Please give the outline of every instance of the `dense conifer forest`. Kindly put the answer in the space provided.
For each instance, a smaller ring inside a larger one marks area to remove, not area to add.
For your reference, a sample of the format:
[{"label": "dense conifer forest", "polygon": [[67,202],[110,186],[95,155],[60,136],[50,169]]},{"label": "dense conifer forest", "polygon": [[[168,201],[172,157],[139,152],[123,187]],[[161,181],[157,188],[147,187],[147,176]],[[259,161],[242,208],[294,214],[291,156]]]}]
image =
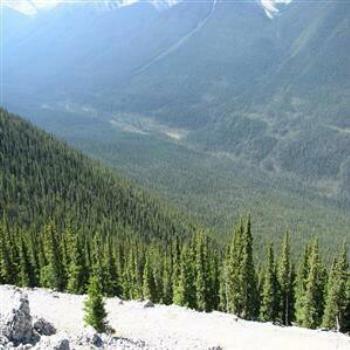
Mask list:
[{"label": "dense conifer forest", "polygon": [[127,299],[148,299],[157,303],[182,305],[205,312],[216,310],[232,313],[244,319],[270,321],[284,325],[296,324],[309,328],[337,329],[344,332],[350,332],[350,278],[346,244],[342,246],[330,264],[322,257],[317,239],[310,240],[302,254],[292,254],[291,238],[286,234],[281,246],[276,249],[272,242],[266,242],[265,259],[256,260],[258,248],[254,247],[250,216],[242,218],[233,229],[231,240],[224,249],[200,229],[190,224],[181,216],[158,201],[87,158],[20,119],[1,109],[0,118],[0,282],[27,287],[39,286],[79,294],[96,289],[105,296],[117,296]]}]

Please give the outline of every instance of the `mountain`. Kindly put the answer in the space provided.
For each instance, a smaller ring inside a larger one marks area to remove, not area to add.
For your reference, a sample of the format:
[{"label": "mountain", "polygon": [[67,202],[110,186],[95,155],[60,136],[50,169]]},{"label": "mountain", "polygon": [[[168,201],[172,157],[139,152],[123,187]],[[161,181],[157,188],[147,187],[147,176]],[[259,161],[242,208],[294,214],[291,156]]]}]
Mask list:
[{"label": "mountain", "polygon": [[[251,211],[263,220],[261,231],[267,234],[289,228],[309,235],[317,232],[342,231],[349,205],[350,172],[348,156],[350,137],[348,124],[349,104],[349,4],[343,1],[307,2],[297,0],[292,2],[266,1],[260,2],[220,1],[194,2],[182,1],[164,11],[160,11],[150,2],[139,2],[105,11],[97,11],[95,6],[59,4],[50,10],[31,16],[22,16],[15,34],[5,36],[3,61],[4,75],[2,80],[3,104],[92,155],[122,170],[127,175],[161,193],[215,227],[227,227],[238,212]],[[5,34],[12,21],[5,13],[14,9],[4,8]],[[276,216],[283,224],[275,229]]]},{"label": "mountain", "polygon": [[58,227],[65,227],[69,225],[88,234],[96,232],[104,233],[113,230],[115,234],[140,237],[146,240],[160,239],[164,240],[175,235],[183,235],[191,231],[184,217],[180,217],[175,211],[168,209],[166,204],[160,201],[107,170],[97,163],[90,160],[78,152],[21,119],[0,109],[0,181],[2,190],[0,196],[0,215],[7,220],[12,227],[30,228],[36,230],[40,228],[50,220],[54,220]]}]

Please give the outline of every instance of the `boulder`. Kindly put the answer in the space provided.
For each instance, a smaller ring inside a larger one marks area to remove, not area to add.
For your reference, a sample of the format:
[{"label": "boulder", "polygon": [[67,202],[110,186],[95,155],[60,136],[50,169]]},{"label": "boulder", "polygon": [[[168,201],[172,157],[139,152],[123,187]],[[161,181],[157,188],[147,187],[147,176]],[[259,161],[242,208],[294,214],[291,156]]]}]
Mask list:
[{"label": "boulder", "polygon": [[20,292],[19,297],[17,294],[14,306],[12,310],[7,316],[5,320],[3,331],[3,335],[10,341],[14,343],[14,345],[31,343],[33,340],[33,331],[32,318],[30,314],[29,302],[27,294],[21,293]]},{"label": "boulder", "polygon": [[9,342],[9,340],[6,336],[0,335],[0,346],[6,346]]},{"label": "boulder", "polygon": [[80,338],[80,343],[83,344],[88,344],[93,345],[97,347],[102,347],[104,344],[104,342],[100,334],[98,334],[94,328],[90,326],[86,328],[83,334]]},{"label": "boulder", "polygon": [[53,325],[53,324],[43,318],[38,318],[34,323],[34,329],[41,335],[50,336],[56,333],[56,329]]},{"label": "boulder", "polygon": [[154,306],[153,302],[149,300],[146,300],[143,305],[144,308],[153,308]]},{"label": "boulder", "polygon": [[70,344],[68,339],[66,338],[60,338],[52,342],[52,350],[70,350]]}]

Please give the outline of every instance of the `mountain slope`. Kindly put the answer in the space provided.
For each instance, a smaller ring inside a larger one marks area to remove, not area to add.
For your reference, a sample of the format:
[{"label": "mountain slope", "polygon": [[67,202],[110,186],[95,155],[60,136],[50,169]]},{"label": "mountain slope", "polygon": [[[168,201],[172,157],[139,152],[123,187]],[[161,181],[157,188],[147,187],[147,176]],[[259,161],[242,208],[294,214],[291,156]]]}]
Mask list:
[{"label": "mountain slope", "polygon": [[[117,337],[113,338],[113,342],[109,345],[109,349],[127,349],[131,350],[146,349],[158,350],[162,349],[183,350],[198,350],[220,348],[227,350],[243,349],[248,350],[278,350],[282,348],[288,350],[298,349],[303,350],[313,349],[324,350],[334,349],[335,343],[338,350],[345,350],[349,348],[350,338],[346,335],[335,332],[323,332],[295,327],[283,327],[267,323],[247,321],[239,319],[232,315],[219,312],[208,313],[195,311],[190,309],[173,305],[169,306],[157,305],[153,308],[144,308],[143,303],[136,301],[121,301],[115,297],[106,299],[106,305],[111,326],[115,328]],[[79,335],[88,333],[83,327],[83,296],[60,293],[51,293],[47,290],[37,288],[33,290],[25,290],[29,297],[29,304],[32,315],[43,318],[53,323],[61,337],[68,337],[74,347],[80,349],[75,343]],[[0,304],[1,310],[9,310],[14,305],[16,297],[14,290],[11,286],[0,286]]]},{"label": "mountain slope", "polygon": [[[347,213],[349,205],[350,164],[348,152],[350,140],[348,120],[349,110],[349,4],[337,0],[324,2],[293,1],[287,6],[274,1],[263,1],[278,8],[272,19],[266,15],[260,3],[219,1],[201,2],[182,2],[165,11],[159,11],[150,3],[138,2],[134,5],[108,11],[97,11],[94,6],[61,5],[46,13],[33,18],[15,33],[16,39],[7,40],[4,51],[3,103],[10,109],[17,111],[86,152],[124,171],[127,175],[167,196],[187,210],[195,213],[215,227],[227,228],[238,214],[251,210],[259,220],[263,234],[290,229],[306,236],[320,232],[327,238],[335,232],[343,237],[343,226],[347,225]],[[277,211],[280,224],[275,229]]]},{"label": "mountain slope", "polygon": [[165,204],[140,190],[94,162],[45,133],[35,128],[23,120],[10,114],[1,109],[0,118],[0,182],[2,190],[0,196],[0,215],[6,217],[11,224],[36,228],[40,227],[50,219],[54,219],[57,225],[61,227],[69,224],[84,231],[92,233],[97,231],[102,232],[119,231],[126,235],[135,234],[148,240],[165,238],[178,234],[182,235],[190,231],[186,223],[174,212],[167,208]]}]

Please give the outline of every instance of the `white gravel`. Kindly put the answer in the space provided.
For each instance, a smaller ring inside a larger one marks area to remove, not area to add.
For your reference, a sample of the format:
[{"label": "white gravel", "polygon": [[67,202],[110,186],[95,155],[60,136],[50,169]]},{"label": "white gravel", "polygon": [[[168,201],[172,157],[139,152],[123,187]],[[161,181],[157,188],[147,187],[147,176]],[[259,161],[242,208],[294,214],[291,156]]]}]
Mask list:
[{"label": "white gravel", "polygon": [[[109,324],[116,330],[116,335],[134,341],[143,340],[149,349],[166,349],[177,350],[208,349],[219,345],[224,349],[243,350],[350,350],[350,337],[339,333],[308,330],[296,327],[281,327],[270,324],[240,320],[236,321],[233,315],[217,312],[209,313],[202,313],[176,306],[169,306],[157,305],[153,308],[143,308],[143,303],[134,301],[120,303],[119,298],[111,298],[106,300]],[[78,296],[53,292],[44,289],[26,290],[29,297],[30,306],[32,315],[43,317],[54,324],[60,332],[64,332],[73,337],[82,333],[84,327],[83,320],[83,296]],[[0,286],[0,314],[4,314],[11,309],[15,289],[11,286]]]}]

